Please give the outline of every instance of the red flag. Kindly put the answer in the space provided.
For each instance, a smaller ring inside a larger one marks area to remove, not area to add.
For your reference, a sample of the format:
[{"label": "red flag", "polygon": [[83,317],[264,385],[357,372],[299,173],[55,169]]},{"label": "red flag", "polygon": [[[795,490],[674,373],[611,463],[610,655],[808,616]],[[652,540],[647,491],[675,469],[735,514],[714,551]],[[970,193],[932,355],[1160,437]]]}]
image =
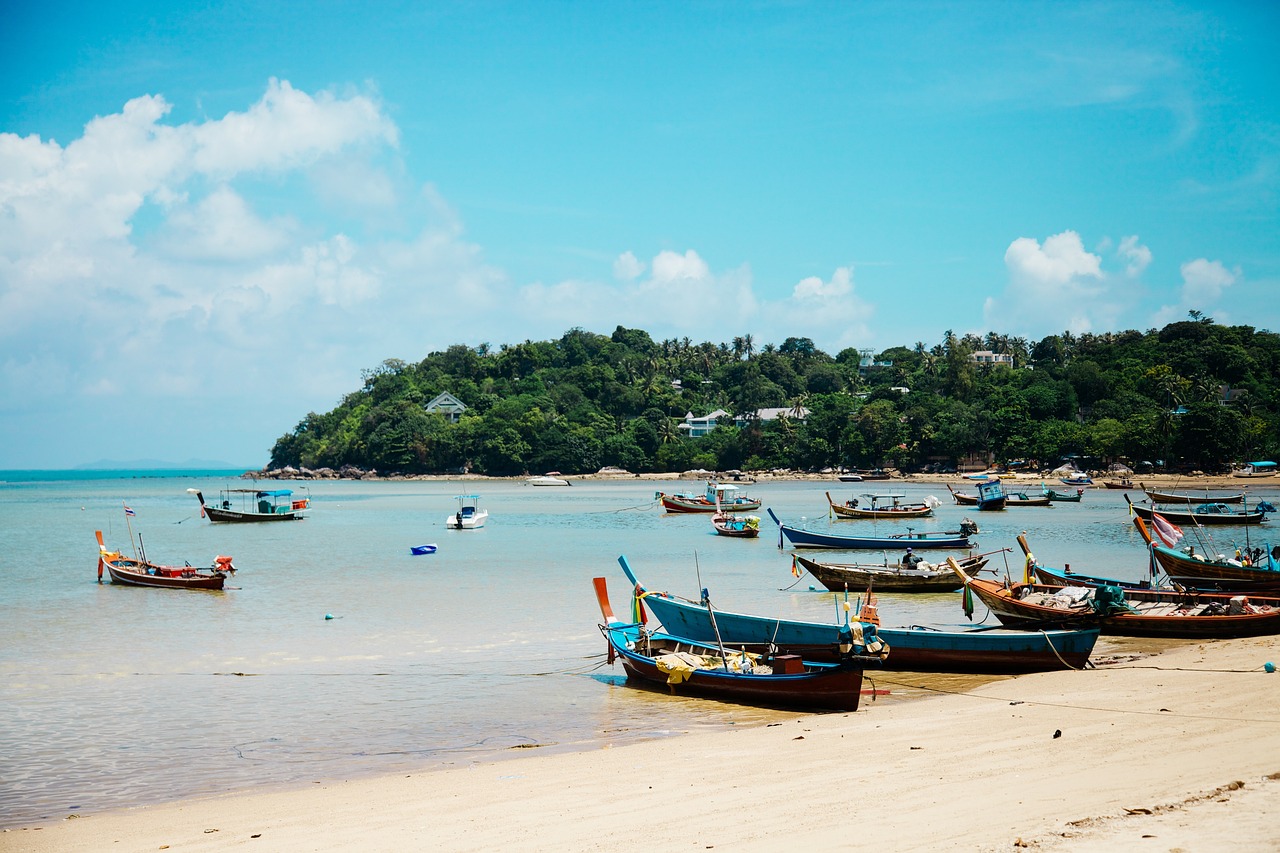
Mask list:
[{"label": "red flag", "polygon": [[1158,513],[1152,512],[1152,526],[1160,540],[1169,548],[1174,548],[1184,535],[1182,529],[1170,522]]}]

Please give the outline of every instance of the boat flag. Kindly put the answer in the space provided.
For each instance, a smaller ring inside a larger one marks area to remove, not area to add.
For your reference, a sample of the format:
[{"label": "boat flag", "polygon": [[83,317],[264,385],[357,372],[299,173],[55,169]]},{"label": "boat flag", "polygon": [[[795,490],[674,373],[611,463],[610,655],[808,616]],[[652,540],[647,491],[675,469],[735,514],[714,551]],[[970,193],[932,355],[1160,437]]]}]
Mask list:
[{"label": "boat flag", "polygon": [[800,572],[798,566],[798,562],[796,557],[793,553],[793,557],[791,567],[791,572],[795,578],[800,578]]},{"label": "boat flag", "polygon": [[1170,522],[1158,513],[1153,512],[1151,517],[1152,526],[1160,539],[1168,548],[1174,548],[1184,535],[1182,529]]},{"label": "boat flag", "polygon": [[134,516],[136,515],[134,511],[128,505],[124,505],[124,511],[127,516]]},{"label": "boat flag", "polygon": [[1024,572],[1024,583],[1029,584],[1033,582],[1033,567],[1035,564],[1035,559],[1033,555],[1030,551],[1027,551]]}]

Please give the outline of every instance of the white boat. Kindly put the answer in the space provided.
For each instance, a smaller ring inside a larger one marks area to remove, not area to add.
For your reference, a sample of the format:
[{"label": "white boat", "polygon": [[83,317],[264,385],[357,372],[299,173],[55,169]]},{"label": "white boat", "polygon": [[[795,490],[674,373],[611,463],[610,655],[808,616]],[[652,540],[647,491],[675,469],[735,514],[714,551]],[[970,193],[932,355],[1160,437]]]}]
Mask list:
[{"label": "white boat", "polygon": [[558,476],[558,472],[550,472],[545,475],[530,477],[526,479],[526,484],[533,486],[572,486],[571,482]]},{"label": "white boat", "polygon": [[446,517],[445,524],[448,529],[474,529],[483,527],[488,517],[488,511],[478,507],[479,495],[460,495],[455,497],[459,504],[458,511]]},{"label": "white boat", "polygon": [[1277,472],[1277,463],[1270,461],[1256,461],[1249,463],[1243,467],[1232,471],[1232,476],[1240,478],[1265,477],[1271,477]]}]

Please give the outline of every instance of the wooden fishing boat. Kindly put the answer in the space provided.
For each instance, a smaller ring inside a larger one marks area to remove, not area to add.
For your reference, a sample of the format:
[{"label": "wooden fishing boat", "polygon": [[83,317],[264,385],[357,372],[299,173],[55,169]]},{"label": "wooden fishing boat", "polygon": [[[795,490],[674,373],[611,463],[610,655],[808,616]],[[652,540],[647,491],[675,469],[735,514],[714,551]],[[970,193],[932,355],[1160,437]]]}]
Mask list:
[{"label": "wooden fishing boat", "polygon": [[724,484],[708,481],[705,493],[700,495],[674,494],[659,491],[654,493],[656,498],[667,512],[678,513],[717,512],[717,502],[727,512],[739,512],[760,509],[761,501],[737,493],[740,488],[731,484]]},{"label": "wooden fishing boat", "polygon": [[95,533],[99,545],[98,582],[102,584],[104,572],[108,573],[112,583],[133,586],[173,589],[204,590],[223,590],[226,578],[236,571],[230,556],[216,556],[213,567],[201,568],[189,566],[170,566],[151,563],[145,559],[145,552],[138,558],[127,557],[118,551],[109,551],[105,545],[103,535],[100,530]]},{"label": "wooden fishing boat", "polygon": [[438,549],[436,544],[427,544],[423,545],[410,547],[411,555],[417,556],[434,554]]},{"label": "wooden fishing boat", "polygon": [[1067,587],[1030,583],[996,582],[972,578],[950,557],[948,563],[966,585],[1004,625],[1025,628],[1098,626],[1103,634],[1195,639],[1265,636],[1280,632],[1280,598],[1261,598],[1189,591],[1126,589],[1112,586],[1096,587]]},{"label": "wooden fishing boat", "polygon": [[[1052,505],[1053,499],[1046,495],[1030,495],[1025,492],[1008,492],[1005,496],[1005,507],[1048,507]],[[1077,495],[1076,500],[1079,499]]]},{"label": "wooden fishing boat", "polygon": [[479,495],[459,495],[455,497],[459,505],[456,511],[445,518],[445,525],[447,529],[455,529],[462,530],[483,528],[489,515],[488,511],[479,507]]},{"label": "wooden fishing boat", "polygon": [[947,487],[956,504],[976,506],[979,511],[999,511],[1005,508],[1007,500],[1001,481],[997,479],[989,479],[978,483],[974,493],[957,492],[947,483]]},{"label": "wooden fishing boat", "polygon": [[1046,486],[1042,482],[1042,495],[1052,502],[1081,502],[1084,491],[1084,488],[1078,488],[1073,492],[1060,492]]},{"label": "wooden fishing boat", "polygon": [[718,535],[737,538],[756,538],[759,534],[759,517],[754,515],[747,516],[719,513],[712,516],[712,524],[715,531]]},{"label": "wooden fishing boat", "polygon": [[[876,626],[874,637],[889,648],[881,666],[886,670],[929,672],[1020,673],[1084,667],[1099,635],[1097,629],[1022,631],[984,628],[954,631],[915,625],[901,628]],[[847,619],[828,623],[784,619],[729,612],[665,592],[645,591],[624,556],[617,560],[644,605],[668,632],[703,642],[715,642],[717,633],[726,645],[773,644],[815,661],[838,661],[842,648],[853,648],[853,626],[860,624],[865,644],[870,636],[868,625]]]},{"label": "wooden fishing boat", "polygon": [[782,708],[845,711],[857,711],[865,665],[879,665],[879,658],[851,654],[836,663],[809,662],[796,655],[770,651],[763,647],[746,648],[741,642],[731,649],[721,644],[703,643],[665,633],[652,633],[639,623],[625,623],[615,617],[610,606],[605,578],[592,579],[605,624],[600,627],[608,642],[610,664],[620,658],[629,679],[679,695],[690,695],[743,704]]},{"label": "wooden fishing boat", "polygon": [[1217,493],[1206,490],[1200,494],[1165,492],[1143,487],[1144,492],[1152,503],[1201,504],[1205,503],[1228,504],[1241,504],[1245,498],[1244,493]]},{"label": "wooden fishing boat", "polygon": [[961,521],[961,529],[956,531],[919,533],[909,530],[907,532],[882,536],[848,536],[819,532],[784,524],[778,518],[771,508],[766,508],[768,514],[778,526],[780,533],[778,546],[782,549],[784,537],[794,548],[828,548],[852,550],[901,550],[907,547],[961,550],[969,550],[972,546],[969,536],[978,533],[977,525],[967,519]]},{"label": "wooden fishing boat", "polygon": [[931,516],[938,501],[934,498],[918,503],[905,504],[901,502],[906,496],[902,494],[864,494],[869,504],[862,506],[856,497],[842,504],[835,502],[829,492],[825,492],[831,511],[837,518],[856,519],[910,519]]},{"label": "wooden fishing boat", "polygon": [[1116,490],[1133,490],[1140,487],[1134,485],[1131,479],[1127,477],[1123,477],[1119,480],[1111,480],[1103,481],[1102,485],[1107,489]]},{"label": "wooden fishing boat", "polygon": [[289,489],[265,490],[250,488],[221,489],[218,504],[207,503],[201,491],[190,487],[187,492],[196,496],[200,504],[202,517],[207,516],[211,522],[268,522],[296,520],[306,517],[302,514],[310,509],[310,496],[293,498],[293,491]]},{"label": "wooden fishing boat", "polygon": [[[829,590],[836,592],[872,588],[879,592],[925,593],[952,592],[962,587],[955,575],[945,563],[933,564],[925,562],[870,564],[821,562],[797,554],[792,557],[796,566],[805,570]],[[961,558],[960,564],[973,573],[980,571],[988,561],[986,554]]]},{"label": "wooden fishing boat", "polygon": [[[1266,520],[1266,513],[1276,511],[1271,504],[1262,500],[1252,509],[1236,510],[1226,504],[1215,503],[1211,504],[1187,505],[1186,509],[1160,508],[1158,513],[1172,523],[1204,526],[1215,525],[1249,525],[1260,524]],[[1126,493],[1125,498],[1136,515],[1146,520],[1150,520],[1154,512],[1158,512],[1152,506],[1133,502]]]},{"label": "wooden fishing boat", "polygon": [[[1193,546],[1184,552],[1154,538],[1142,517],[1135,516],[1133,521],[1150,552],[1154,567],[1158,566],[1172,583],[1187,587],[1252,592],[1261,591],[1280,592],[1280,546],[1245,547],[1236,551],[1234,556],[1205,554],[1196,554]],[[1175,527],[1169,541],[1176,545],[1182,532]],[[1156,520],[1157,531],[1169,528]]]}]

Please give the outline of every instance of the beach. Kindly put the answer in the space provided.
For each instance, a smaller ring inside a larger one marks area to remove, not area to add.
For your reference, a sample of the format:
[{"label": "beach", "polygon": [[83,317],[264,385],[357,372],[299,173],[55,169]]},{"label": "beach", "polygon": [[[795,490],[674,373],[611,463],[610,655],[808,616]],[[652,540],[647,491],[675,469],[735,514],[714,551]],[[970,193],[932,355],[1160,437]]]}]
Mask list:
[{"label": "beach", "polygon": [[[523,757],[462,768],[201,799],[68,819],[0,834],[2,849],[32,851],[275,850],[596,850],[625,848],[761,850],[878,847],[896,850],[1277,850],[1274,822],[1280,815],[1280,675],[1263,671],[1280,650],[1274,637],[1206,643],[1188,642],[1155,655],[1127,657],[1091,670],[1034,674],[998,681],[967,691],[890,706],[865,698],[859,712],[796,717],[763,727],[677,737],[581,752]],[[884,673],[883,680],[911,680],[909,675]]]}]

